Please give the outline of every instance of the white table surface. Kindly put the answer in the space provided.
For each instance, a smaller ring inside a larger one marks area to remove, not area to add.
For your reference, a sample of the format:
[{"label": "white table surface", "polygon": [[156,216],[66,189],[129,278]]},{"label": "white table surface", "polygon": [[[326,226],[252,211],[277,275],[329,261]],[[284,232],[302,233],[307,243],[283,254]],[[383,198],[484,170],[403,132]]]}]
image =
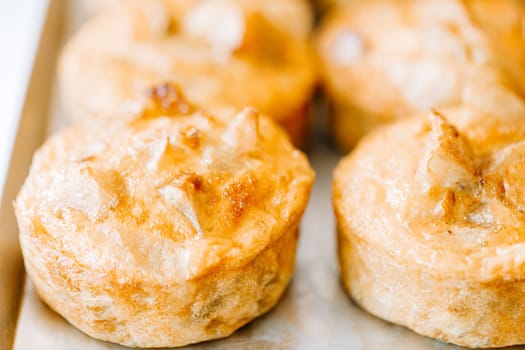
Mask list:
[{"label": "white table surface", "polygon": [[48,4],[48,0],[0,0],[0,199],[3,192],[4,185],[18,126],[19,117],[22,110],[31,73],[40,38],[41,30],[43,25]]}]

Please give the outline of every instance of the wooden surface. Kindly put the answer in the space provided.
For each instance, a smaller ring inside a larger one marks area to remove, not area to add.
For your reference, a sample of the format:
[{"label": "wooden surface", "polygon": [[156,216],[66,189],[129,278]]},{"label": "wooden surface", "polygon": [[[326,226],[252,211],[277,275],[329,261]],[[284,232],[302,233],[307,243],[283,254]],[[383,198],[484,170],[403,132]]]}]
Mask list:
[{"label": "wooden surface", "polygon": [[0,323],[0,349],[9,349],[12,343],[15,329],[17,312],[20,299],[19,295],[22,285],[22,277],[23,272],[22,263],[18,250],[18,246],[12,243],[12,240],[3,238],[4,232],[3,228],[0,232]]}]

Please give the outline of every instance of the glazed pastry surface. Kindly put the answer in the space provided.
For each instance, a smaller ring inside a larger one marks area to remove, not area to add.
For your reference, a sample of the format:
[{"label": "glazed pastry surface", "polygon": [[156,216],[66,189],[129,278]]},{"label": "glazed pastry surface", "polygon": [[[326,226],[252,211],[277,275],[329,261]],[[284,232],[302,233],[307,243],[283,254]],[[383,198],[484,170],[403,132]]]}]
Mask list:
[{"label": "glazed pastry surface", "polygon": [[43,299],[70,322],[94,337],[131,346],[150,347],[176,346],[225,336],[275,305],[286,287],[293,271],[298,224],[307,202],[313,181],[313,173],[304,155],[292,146],[283,131],[270,120],[250,107],[236,112],[227,109],[216,115],[202,112],[186,102],[172,85],[154,88],[136,118],[112,124],[97,132],[80,124],[55,135],[36,153],[29,176],[18,197],[15,205],[20,228],[20,239],[28,272]]},{"label": "glazed pastry surface", "polygon": [[463,103],[470,86],[476,85],[481,71],[490,70],[521,96],[525,96],[525,39],[523,28],[525,16],[525,7],[520,1],[510,0],[465,1],[455,0],[361,1],[347,7],[337,7],[327,17],[320,32],[318,44],[324,86],[332,101],[334,137],[342,149],[350,149],[360,137],[381,125],[426,111],[430,108],[451,106]]},{"label": "glazed pastry surface", "polygon": [[522,281],[525,275],[525,225],[523,188],[525,184],[523,176],[525,144],[525,107],[522,101],[507,90],[494,88],[475,109],[471,106],[452,107],[411,118],[381,129],[364,138],[354,151],[343,160],[335,171],[334,188],[334,205],[338,223],[339,253],[343,281],[348,292],[365,309],[387,320],[407,326],[419,333],[445,341],[472,347],[498,347],[525,343],[525,334],[521,326],[525,316],[525,285]]},{"label": "glazed pastry surface", "polygon": [[311,51],[307,41],[312,25],[311,10],[305,0],[268,1],[238,0],[203,1],[199,0],[167,0],[133,1],[120,2],[117,6],[105,10],[86,23],[67,45],[61,58],[59,67],[60,89],[66,110],[73,119],[96,119],[118,115],[115,111],[121,110],[138,98],[151,85],[172,82],[181,86],[190,100],[206,108],[229,106],[237,107],[252,106],[281,123],[289,132],[294,140],[301,141],[306,128],[307,106],[316,78]]}]

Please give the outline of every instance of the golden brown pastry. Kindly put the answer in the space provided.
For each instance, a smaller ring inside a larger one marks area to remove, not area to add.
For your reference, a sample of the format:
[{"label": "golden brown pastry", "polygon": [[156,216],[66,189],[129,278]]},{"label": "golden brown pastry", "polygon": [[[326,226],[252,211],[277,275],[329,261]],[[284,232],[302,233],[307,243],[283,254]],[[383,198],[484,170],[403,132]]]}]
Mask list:
[{"label": "golden brown pastry", "polygon": [[253,106],[278,121],[289,133],[295,144],[302,144],[306,132],[308,104],[316,78],[311,51],[307,41],[312,24],[311,11],[306,0],[137,0],[124,2],[97,15],[82,28],[66,46],[59,67],[60,88],[67,113],[74,119],[96,119],[102,116],[115,116],[114,111],[126,107],[150,85],[171,81],[182,86],[190,100],[201,106],[209,108],[226,105],[238,107]]},{"label": "golden brown pastry", "polygon": [[365,134],[379,126],[436,107],[444,107],[461,103],[466,87],[475,76],[477,70],[488,68],[495,70],[514,89],[521,95],[525,97],[525,37],[524,33],[525,9],[522,1],[515,0],[380,0],[356,2],[355,6],[344,8],[335,8],[325,21],[319,36],[318,47],[324,86],[332,102],[332,127],[335,140],[342,149],[349,149]]},{"label": "golden brown pastry", "polygon": [[311,0],[316,9],[317,10],[321,12],[328,11],[337,6],[337,7],[352,6],[359,2],[363,2],[370,1],[372,0]]},{"label": "golden brown pastry", "polygon": [[421,334],[444,341],[471,347],[498,347],[525,343],[525,282],[525,176],[525,104],[505,88],[496,86],[487,91],[477,105],[453,107],[400,121],[374,132],[363,139],[352,153],[342,160],[336,170],[333,189],[338,231],[338,249],[343,283],[350,296],[366,310],[386,320],[408,327]]},{"label": "golden brown pastry", "polygon": [[284,132],[269,119],[249,107],[235,114],[227,111],[215,116],[197,110],[185,102],[174,87],[161,86],[152,90],[151,99],[138,116],[124,123],[113,123],[98,134],[82,126],[70,128],[53,137],[36,153],[30,173],[15,203],[26,268],[43,300],[76,327],[95,338],[136,347],[173,347],[227,336],[240,327],[275,306],[289,282],[293,271],[299,223],[310,193],[314,175],[305,156],[291,145]]}]

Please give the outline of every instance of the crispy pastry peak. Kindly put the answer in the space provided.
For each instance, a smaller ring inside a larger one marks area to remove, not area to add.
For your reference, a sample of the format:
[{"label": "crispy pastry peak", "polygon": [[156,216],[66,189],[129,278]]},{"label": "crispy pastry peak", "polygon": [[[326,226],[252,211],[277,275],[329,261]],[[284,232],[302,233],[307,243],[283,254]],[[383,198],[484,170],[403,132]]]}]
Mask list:
[{"label": "crispy pastry peak", "polygon": [[68,129],[51,138],[36,154],[30,175],[15,205],[24,226],[34,233],[38,222],[39,232],[35,239],[56,240],[67,247],[81,262],[102,270],[120,271],[124,276],[139,276],[161,281],[178,281],[196,278],[218,264],[241,263],[278,238],[276,234],[296,225],[304,208],[313,180],[313,173],[304,155],[293,147],[282,130],[251,107],[235,113],[227,109],[213,116],[191,106],[176,87],[168,84],[151,88],[135,118],[108,125],[105,130],[95,133],[79,126]]},{"label": "crispy pastry peak", "polygon": [[525,7],[520,0],[487,0],[483,1],[467,0],[402,0],[398,1],[382,0],[376,1],[358,1],[348,8],[338,7],[325,20],[320,33],[319,48],[325,85],[336,103],[355,108],[368,116],[369,120],[386,122],[407,117],[411,114],[420,113],[434,107],[451,106],[465,101],[466,90],[473,79],[477,79],[478,69],[489,69],[506,81],[520,96],[525,96],[525,71],[523,63],[525,56],[525,37],[523,29]]},{"label": "crispy pastry peak", "polygon": [[[384,246],[379,240],[389,240],[392,251],[404,251],[401,255],[408,259],[416,254],[422,263],[434,266],[434,272],[448,274],[455,272],[483,279],[503,278],[525,274],[525,256],[519,248],[525,243],[525,196],[523,190],[525,182],[521,172],[524,167],[525,143],[524,114],[519,121],[514,117],[506,119],[477,111],[463,106],[428,113],[426,117],[419,116],[378,131],[364,140],[354,153],[347,157],[337,169],[334,191],[340,213],[353,212],[353,224],[357,234]],[[482,133],[463,127],[483,122],[491,126]],[[384,220],[368,218],[371,212],[384,216]],[[388,220],[388,228],[374,226],[385,225]],[[386,236],[377,234],[386,230]],[[457,128],[453,124],[462,126]]]}]

